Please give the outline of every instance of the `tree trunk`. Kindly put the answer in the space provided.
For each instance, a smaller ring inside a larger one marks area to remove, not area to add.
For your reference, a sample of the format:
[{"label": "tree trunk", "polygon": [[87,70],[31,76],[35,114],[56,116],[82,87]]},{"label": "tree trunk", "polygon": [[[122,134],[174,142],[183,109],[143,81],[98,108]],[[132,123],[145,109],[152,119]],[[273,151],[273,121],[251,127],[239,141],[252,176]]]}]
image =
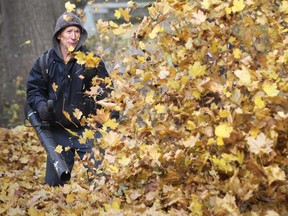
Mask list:
[{"label": "tree trunk", "polygon": [[[34,61],[47,49],[52,45],[52,35],[56,20],[65,10],[64,3],[65,5],[66,0],[51,0],[47,1],[31,0],[14,0],[10,1],[4,0],[0,0],[0,36],[1,40],[0,47],[0,70],[1,74],[0,89],[0,126],[9,126],[9,123],[24,119],[22,112],[24,103],[26,96],[26,78]],[[24,43],[29,40],[32,43]]]}]

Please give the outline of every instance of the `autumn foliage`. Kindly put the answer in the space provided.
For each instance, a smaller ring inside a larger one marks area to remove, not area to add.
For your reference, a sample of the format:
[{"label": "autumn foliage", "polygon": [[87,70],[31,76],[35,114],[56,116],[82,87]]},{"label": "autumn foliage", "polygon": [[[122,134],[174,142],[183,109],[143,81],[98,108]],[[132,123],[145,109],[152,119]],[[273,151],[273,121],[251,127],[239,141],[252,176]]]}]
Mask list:
[{"label": "autumn foliage", "polygon": [[[109,177],[107,183],[103,176],[88,184],[81,160],[76,163],[71,182],[61,188],[51,188],[41,184],[45,168],[43,164],[45,155],[35,136],[32,128],[1,129],[0,175],[1,179],[0,212],[12,215],[43,215],[47,214],[82,215],[288,215],[288,186],[287,182],[288,166],[288,92],[287,75],[288,52],[287,48],[288,40],[287,27],[288,1],[256,0],[223,0],[181,1],[165,0],[156,2],[148,6],[149,16],[144,17],[137,29],[131,36],[131,49],[124,53],[120,63],[110,71],[115,90],[109,99],[97,102],[103,107],[97,114],[86,119],[91,129],[84,132],[80,140],[93,139],[94,131],[100,131],[103,137],[97,141],[106,152],[100,169]],[[137,4],[129,1],[130,9],[120,9],[115,12],[116,18],[124,17],[125,24],[99,20],[97,26],[100,37],[107,39],[112,34],[120,35],[131,29],[130,14],[137,9]],[[120,110],[120,118],[118,122],[109,118],[110,110]],[[86,93],[93,97],[97,92],[99,82],[95,80],[95,87]],[[104,125],[102,129],[96,128],[96,121]],[[96,148],[96,157],[102,157]],[[80,120],[79,111],[74,111]],[[86,57],[81,56],[84,65]],[[120,71],[121,67],[125,68],[124,72]]]}]

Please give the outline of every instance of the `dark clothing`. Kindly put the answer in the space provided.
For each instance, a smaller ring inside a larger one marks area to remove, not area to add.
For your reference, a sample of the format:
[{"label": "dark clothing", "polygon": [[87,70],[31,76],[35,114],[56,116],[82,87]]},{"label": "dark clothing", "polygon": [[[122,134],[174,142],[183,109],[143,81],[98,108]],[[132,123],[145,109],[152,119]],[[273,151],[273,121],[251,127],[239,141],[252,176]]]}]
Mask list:
[{"label": "dark clothing", "polygon": [[[48,75],[46,79],[43,75],[40,65],[40,58],[38,58],[32,67],[27,82],[27,100],[31,108],[39,113],[40,108],[49,100],[53,100],[54,110],[53,118],[50,122],[50,130],[57,144],[62,145],[63,149],[67,148],[62,153],[70,170],[73,168],[75,151],[82,159],[86,153],[90,153],[94,159],[92,148],[95,147],[93,143],[80,144],[78,138],[83,133],[85,126],[81,125],[79,120],[74,115],[75,110],[79,109],[86,117],[90,114],[95,114],[97,106],[94,99],[86,95],[85,92],[90,90],[92,85],[91,81],[95,77],[104,79],[110,76],[109,75],[102,60],[97,68],[87,69],[84,66],[77,63],[75,58],[71,58],[66,64],[63,59],[62,54],[57,36],[64,29],[69,26],[78,26],[80,29],[80,37],[77,45],[74,50],[74,52],[78,51],[87,52],[87,48],[83,45],[87,37],[87,33],[83,26],[81,21],[75,14],[65,12],[58,20],[56,24],[53,36],[53,47],[51,52],[49,52],[48,67]],[[46,173],[45,182],[51,186],[62,185],[64,183],[60,181],[54,169],[52,164],[48,158],[46,166]],[[107,88],[104,82],[98,85],[101,87],[101,93],[95,98],[99,100],[104,99],[111,90]],[[75,131],[79,136],[74,136],[65,129]],[[95,159],[94,166],[98,167],[101,161]],[[88,141],[93,142],[93,140]]]},{"label": "dark clothing", "polygon": [[[97,68],[86,70],[80,65],[76,63],[76,59],[72,59],[66,64],[56,53],[53,48],[49,58],[49,67],[47,81],[44,78],[39,63],[39,58],[34,64],[27,80],[27,96],[28,102],[32,109],[37,110],[41,102],[47,102],[48,99],[53,100],[55,109],[54,120],[57,120],[51,122],[52,126],[55,124],[60,124],[66,128],[73,129],[80,126],[79,120],[74,117],[73,113],[75,109],[79,109],[85,117],[90,113],[94,114],[96,110],[94,99],[85,95],[85,91],[90,90],[92,78],[96,76],[104,79],[109,76],[109,75],[102,60]],[[105,93],[98,97],[98,99],[103,99],[110,90],[105,88],[105,84],[100,85]],[[65,112],[67,112],[71,118],[72,122],[65,116]]]},{"label": "dark clothing", "polygon": [[[76,153],[82,160],[87,152],[91,154],[89,159],[94,162],[94,167],[96,168],[101,164],[101,160],[94,158],[93,150],[91,150],[95,147],[93,143],[94,140],[90,140],[85,144],[80,144],[78,140],[78,137],[72,135],[68,132],[60,128],[59,129],[55,128],[51,128],[50,130],[56,143],[61,143],[62,147],[65,149],[66,147],[71,148],[67,151],[62,151],[62,154],[69,169],[71,173],[73,168],[75,155]],[[47,159],[46,166],[46,170],[45,183],[51,186],[64,185],[64,182],[61,181],[58,176],[49,157]],[[88,172],[94,173],[94,171],[89,166],[85,166]],[[99,138],[102,136],[101,135],[98,131],[95,135],[95,138]],[[100,152],[104,155],[104,150],[99,147]],[[78,130],[78,135],[81,135],[82,131],[81,129],[79,132]]]}]

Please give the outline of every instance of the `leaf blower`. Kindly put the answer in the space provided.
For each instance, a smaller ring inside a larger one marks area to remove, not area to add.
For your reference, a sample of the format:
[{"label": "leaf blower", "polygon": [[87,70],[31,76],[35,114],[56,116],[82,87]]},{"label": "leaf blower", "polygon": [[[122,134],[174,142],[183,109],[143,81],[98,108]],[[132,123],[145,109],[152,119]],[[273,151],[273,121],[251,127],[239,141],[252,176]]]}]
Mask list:
[{"label": "leaf blower", "polygon": [[[36,112],[30,107],[28,103],[26,103],[24,108],[25,114],[26,119],[30,122],[31,125],[35,130],[40,141],[51,160],[53,164],[55,170],[61,181],[65,183],[66,182],[70,180],[71,176],[71,174],[69,170],[62,154],[55,152],[57,145],[54,140],[52,134],[49,130],[49,122],[45,121],[41,122],[40,117],[39,117],[37,112]],[[48,100],[48,110],[49,112],[53,112],[53,102],[52,100]]]}]

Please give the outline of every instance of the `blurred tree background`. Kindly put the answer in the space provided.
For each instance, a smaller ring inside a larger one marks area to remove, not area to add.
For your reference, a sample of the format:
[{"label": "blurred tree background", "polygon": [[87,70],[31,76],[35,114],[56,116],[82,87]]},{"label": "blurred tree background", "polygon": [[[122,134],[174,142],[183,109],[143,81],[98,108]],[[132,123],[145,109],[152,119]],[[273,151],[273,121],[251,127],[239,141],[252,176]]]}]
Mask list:
[{"label": "blurred tree background", "polygon": [[51,44],[51,38],[56,20],[59,15],[64,12],[65,7],[64,6],[65,0],[55,0],[47,1],[27,0],[23,1],[19,0],[12,1],[0,0],[0,32],[1,38],[0,51],[0,68],[1,72],[0,93],[0,125],[4,127],[8,127],[23,120],[23,104],[25,100],[25,95],[26,77],[30,69],[32,64],[40,54],[46,50]]}]

